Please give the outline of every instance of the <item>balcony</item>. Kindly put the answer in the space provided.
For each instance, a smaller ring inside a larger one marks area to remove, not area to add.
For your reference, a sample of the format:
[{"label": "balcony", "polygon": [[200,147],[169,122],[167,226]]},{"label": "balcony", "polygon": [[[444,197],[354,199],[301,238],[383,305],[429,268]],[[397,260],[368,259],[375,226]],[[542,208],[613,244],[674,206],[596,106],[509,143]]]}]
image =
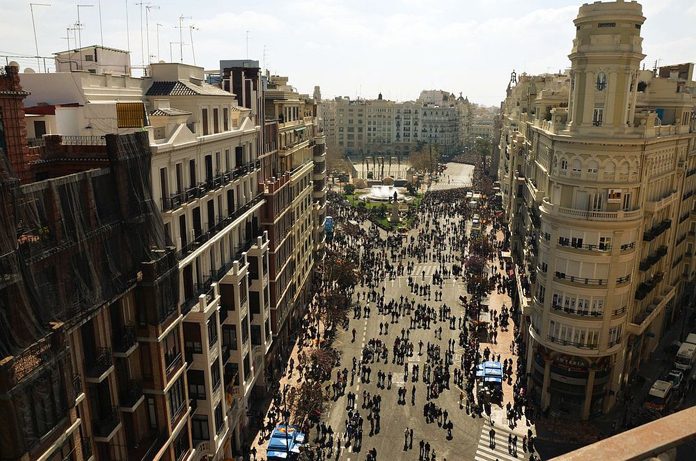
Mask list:
[{"label": "balcony", "polygon": [[108,375],[108,374],[114,370],[112,354],[111,353],[111,349],[107,348],[97,348],[96,353],[96,357],[93,364],[88,367],[85,378],[85,381],[91,383],[101,383]]},{"label": "balcony", "polygon": [[614,211],[616,212],[602,211],[585,210],[563,207],[552,204],[545,198],[542,202],[542,210],[549,214],[575,219],[595,221],[620,221],[635,220],[641,217],[642,213],[641,209],[628,211]]},{"label": "balcony", "polygon": [[89,460],[92,456],[92,443],[90,438],[88,437],[81,437],[81,450],[82,457],[77,459],[81,459],[85,461]]},{"label": "balcony", "polygon": [[673,287],[662,296],[656,296],[652,303],[643,310],[637,313],[628,324],[628,333],[635,335],[642,335],[646,330],[674,296],[676,289],[677,288]]},{"label": "balcony", "polygon": [[120,418],[120,414],[117,408],[114,407],[100,413],[97,417],[93,419],[93,435],[96,442],[110,442],[116,434],[121,426]]},{"label": "balcony", "polygon": [[581,285],[596,286],[602,287],[603,286],[607,286],[607,279],[597,279],[582,277],[567,275],[564,273],[556,272],[554,276],[554,280],[568,282]]},{"label": "balcony", "polygon": [[589,343],[589,344],[578,342],[566,340],[552,336],[547,336],[547,340],[553,343],[558,344],[564,346],[569,346],[581,349],[593,350],[598,349],[598,344],[594,343]]},{"label": "balcony", "polygon": [[115,333],[113,342],[114,344],[113,355],[119,358],[123,358],[127,357],[137,348],[138,344],[136,338],[136,329],[135,325],[127,325],[122,328],[120,332]]},{"label": "balcony", "polygon": [[670,204],[676,199],[677,195],[677,191],[673,191],[659,200],[651,201],[646,201],[645,207],[645,211],[653,213],[658,211]]},{"label": "balcony", "polygon": [[649,242],[653,240],[659,236],[671,227],[671,222],[670,218],[662,221],[648,230],[644,232],[643,241]]},{"label": "balcony", "polygon": [[584,317],[601,317],[604,313],[600,311],[591,311],[587,309],[580,309],[576,307],[564,306],[559,305],[561,304],[552,304],[553,309],[559,312],[564,312],[565,314]]},{"label": "balcony", "polygon": [[144,400],[144,396],[141,383],[135,380],[131,380],[126,383],[124,387],[120,389],[120,395],[119,400],[120,406],[120,410],[126,412],[134,412],[137,408]]},{"label": "balcony", "polygon": [[646,298],[662,280],[664,275],[661,271],[652,276],[649,280],[641,283],[638,287],[635,294],[635,299],[642,300]]},{"label": "balcony", "polygon": [[650,255],[640,262],[639,267],[640,271],[646,271],[656,264],[663,256],[667,254],[668,248],[663,245],[658,248],[654,254]]},{"label": "balcony", "polygon": [[166,364],[165,373],[168,381],[172,379],[172,378],[181,367],[183,363],[182,355],[179,351],[179,353],[172,357],[168,357],[169,354],[165,353],[165,362]]},{"label": "balcony", "polygon": [[572,248],[574,249],[591,251],[602,252],[610,252],[612,247],[608,244],[601,243],[597,244],[585,244],[574,242],[569,239],[560,237],[558,243],[559,246]]},{"label": "balcony", "polygon": [[205,232],[202,232],[197,235],[187,244],[182,247],[182,249],[177,252],[177,259],[180,260],[194,251],[227,226],[244,215],[263,200],[263,195],[258,195],[226,217],[218,217],[216,223]]},{"label": "balcony", "polygon": [[128,461],[146,461],[153,460],[158,452],[165,444],[169,437],[169,433],[165,430],[158,434],[154,432],[143,436],[137,444],[137,446],[131,445],[127,446],[128,452]]}]

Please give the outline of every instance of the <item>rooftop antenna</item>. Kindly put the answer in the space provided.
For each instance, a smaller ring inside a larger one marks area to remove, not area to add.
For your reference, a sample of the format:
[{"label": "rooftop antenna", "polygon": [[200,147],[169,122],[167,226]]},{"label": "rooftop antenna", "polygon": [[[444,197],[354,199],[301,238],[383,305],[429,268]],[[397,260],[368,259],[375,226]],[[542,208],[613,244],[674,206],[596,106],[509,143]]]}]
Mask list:
[{"label": "rooftop antenna", "polygon": [[143,22],[143,13],[144,15],[143,7],[150,4],[142,1],[135,4],[140,6],[140,30],[141,52],[141,66],[145,69],[145,49],[144,45]]},{"label": "rooftop antenna", "polygon": [[195,30],[199,30],[199,28],[194,25],[189,25],[190,39],[191,46],[192,50],[193,61],[194,67],[196,64],[196,58],[194,45],[193,36],[193,31]]},{"label": "rooftop antenna", "polygon": [[80,20],[80,8],[94,7],[94,4],[77,4],[77,17],[78,21],[76,25],[77,25],[78,39],[78,44],[80,59],[80,70],[84,69],[83,68],[82,61],[82,52],[81,35],[81,31],[83,26]]},{"label": "rooftop antenna", "polygon": [[160,27],[163,27],[163,24],[157,23],[156,26],[157,47],[157,60],[159,63],[160,59],[160,37],[159,33]]},{"label": "rooftop antenna", "polygon": [[67,40],[67,50],[70,50],[70,33],[71,29],[72,28],[68,27],[66,29],[66,36],[61,38]]},{"label": "rooftop antenna", "polygon": [[[31,15],[33,30],[35,46],[37,61],[38,70],[40,71],[40,64],[39,51],[36,31],[34,15],[33,8],[35,6],[43,6],[50,7],[50,4],[42,3],[29,3]],[[46,70],[44,65],[44,71]]]},{"label": "rooftop antenna", "polygon": [[104,46],[103,31],[102,15],[101,0],[98,0],[98,12],[99,16],[100,36],[100,43],[102,47]]},{"label": "rooftop antenna", "polygon": [[177,41],[171,41],[169,42],[170,52],[170,62],[174,63],[173,58],[172,45],[181,43]]},{"label": "rooftop antenna", "polygon": [[248,61],[249,57],[249,35],[250,31],[248,30],[246,30],[246,58]]},{"label": "rooftop antenna", "polygon": [[263,47],[262,64],[262,65],[265,70],[266,66],[266,46],[264,43]]},{"label": "rooftop antenna", "polygon": [[129,26],[128,5],[128,0],[125,0],[125,4],[126,24],[127,44],[127,49],[130,54],[131,49],[130,48],[130,39]]},{"label": "rooftop antenna", "polygon": [[183,62],[183,44],[184,46],[183,37],[183,20],[186,19],[193,19],[189,16],[186,16],[180,15],[179,20],[179,26],[176,26],[179,28],[180,42],[179,40],[180,50],[180,62],[184,63]]},{"label": "rooftop antenna", "polygon": [[146,5],[145,8],[146,31],[147,54],[148,58],[148,65],[151,61],[150,57],[151,58],[149,38],[149,14],[151,9],[158,9],[161,7],[154,5]]}]

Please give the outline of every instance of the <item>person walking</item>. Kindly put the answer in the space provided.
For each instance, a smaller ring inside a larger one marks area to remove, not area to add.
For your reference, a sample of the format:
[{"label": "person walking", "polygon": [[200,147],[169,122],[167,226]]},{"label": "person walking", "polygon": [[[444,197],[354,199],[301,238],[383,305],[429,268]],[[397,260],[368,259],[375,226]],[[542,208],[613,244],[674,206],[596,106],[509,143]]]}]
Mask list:
[{"label": "person walking", "polygon": [[491,449],[495,449],[495,435],[496,433],[493,427],[491,427],[491,429],[489,431],[489,445]]}]

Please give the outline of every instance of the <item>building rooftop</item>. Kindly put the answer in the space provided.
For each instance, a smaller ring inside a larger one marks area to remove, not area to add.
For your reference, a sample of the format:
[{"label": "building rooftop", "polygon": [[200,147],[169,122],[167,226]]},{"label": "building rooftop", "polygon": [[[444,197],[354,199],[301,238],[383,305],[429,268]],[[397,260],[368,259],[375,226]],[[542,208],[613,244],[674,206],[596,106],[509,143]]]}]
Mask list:
[{"label": "building rooftop", "polygon": [[155,81],[147,91],[146,96],[192,96],[196,95],[219,96],[225,96],[234,97],[234,95],[217,87],[206,83],[196,84],[184,81]]}]

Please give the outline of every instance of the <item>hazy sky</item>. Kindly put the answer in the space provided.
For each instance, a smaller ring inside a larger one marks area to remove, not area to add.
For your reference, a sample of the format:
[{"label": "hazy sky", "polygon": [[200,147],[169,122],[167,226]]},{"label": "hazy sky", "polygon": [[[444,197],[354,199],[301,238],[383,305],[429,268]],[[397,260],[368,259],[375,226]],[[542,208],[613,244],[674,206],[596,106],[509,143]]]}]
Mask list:
[{"label": "hazy sky", "polygon": [[[179,42],[178,16],[192,17],[184,20],[184,62],[193,63],[188,25],[193,24],[199,29],[192,32],[197,64],[213,70],[218,67],[220,59],[246,58],[246,35],[249,30],[249,58],[263,62],[264,45],[266,50],[265,64],[272,72],[290,76],[290,81],[300,92],[311,93],[314,85],[321,85],[323,96],[375,97],[381,91],[385,98],[399,100],[416,99],[421,89],[442,89],[466,95],[474,102],[497,105],[502,98],[511,71],[534,73],[552,72],[569,67],[568,57],[574,32],[573,21],[581,2],[569,0],[329,0],[260,0],[246,1],[224,0],[149,0],[153,7],[149,16],[150,54],[157,56],[156,24],[160,22],[160,59],[170,60],[170,42]],[[643,0],[644,14],[648,19],[642,29],[646,67],[651,67],[657,58],[661,64],[696,61],[696,0]],[[127,48],[126,5],[128,10],[133,65],[141,63],[141,7],[133,0],[101,0],[104,46]],[[13,54],[35,55],[29,0],[0,0],[0,55]],[[51,7],[34,6],[40,56],[67,48],[66,29],[78,21],[75,0],[33,0],[52,4]],[[98,0],[80,0],[81,4],[94,4],[81,9],[82,45],[100,43]],[[36,67],[35,60],[17,59],[22,67]],[[174,61],[179,61],[179,45],[173,44]]]}]

